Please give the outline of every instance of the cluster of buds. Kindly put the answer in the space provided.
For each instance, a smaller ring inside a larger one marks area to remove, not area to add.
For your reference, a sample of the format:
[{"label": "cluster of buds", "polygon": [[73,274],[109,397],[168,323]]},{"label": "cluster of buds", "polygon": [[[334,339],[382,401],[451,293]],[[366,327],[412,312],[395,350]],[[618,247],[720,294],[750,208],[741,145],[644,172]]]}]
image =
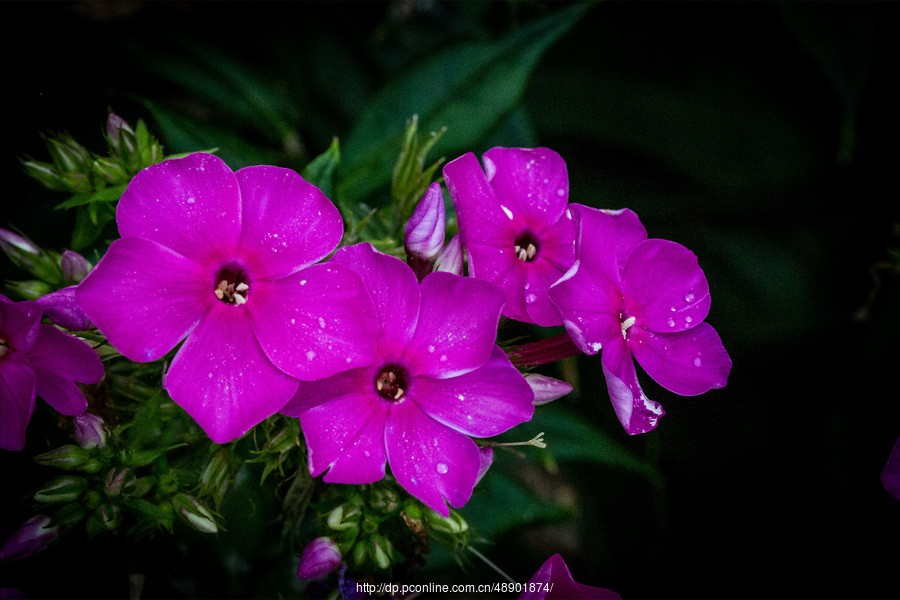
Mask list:
[{"label": "cluster of buds", "polygon": [[254,452],[257,456],[249,462],[260,462],[264,464],[263,472],[261,477],[262,483],[275,470],[281,475],[292,472],[301,467],[306,458],[298,451],[302,446],[300,439],[300,427],[298,419],[282,418],[276,415],[270,418],[256,430],[262,430],[266,438],[259,450]]},{"label": "cluster of buds", "polygon": [[109,113],[103,134],[108,144],[108,153],[101,155],[92,153],[66,133],[49,134],[43,137],[52,162],[35,161],[29,157],[22,159],[22,166],[28,174],[49,189],[70,192],[74,194],[92,194],[111,186],[126,185],[139,170],[163,160],[162,146],[148,131],[142,120],[133,128],[119,116]]}]

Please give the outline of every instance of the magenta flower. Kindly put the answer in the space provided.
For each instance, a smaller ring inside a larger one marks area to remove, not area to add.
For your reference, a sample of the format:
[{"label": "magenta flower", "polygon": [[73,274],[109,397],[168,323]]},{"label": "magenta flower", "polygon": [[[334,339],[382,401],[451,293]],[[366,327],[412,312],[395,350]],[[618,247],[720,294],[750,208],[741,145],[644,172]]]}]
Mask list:
[{"label": "magenta flower", "polygon": [[0,561],[10,561],[29,557],[44,550],[55,541],[59,534],[59,525],[50,527],[50,517],[43,515],[38,515],[30,519],[20,526],[0,548]]},{"label": "magenta flower", "polygon": [[376,482],[384,477],[386,462],[399,484],[429,507],[446,517],[450,513],[445,501],[458,508],[470,498],[483,460],[477,445],[467,436],[492,437],[533,416],[533,391],[494,342],[504,294],[495,285],[443,272],[430,273],[419,285],[411,269],[400,260],[377,252],[367,243],[339,249],[332,261],[353,268],[360,274],[373,299],[379,321],[376,358],[370,365],[334,375],[328,379],[301,384],[296,395],[280,412],[299,417],[308,448],[310,473],[329,482],[358,484]]},{"label": "magenta flower", "polygon": [[96,383],[103,377],[103,366],[97,354],[84,342],[59,330],[53,326],[40,323],[42,313],[39,305],[33,301],[13,302],[0,294],[0,448],[8,450],[20,450],[24,447],[26,429],[35,408],[36,396],[40,396],[61,414],[78,415],[87,409],[87,401],[75,382]]},{"label": "magenta flower", "polygon": [[297,575],[299,579],[317,579],[323,577],[338,567],[342,561],[342,556],[338,544],[329,537],[318,537],[311,541],[302,552],[298,566]]},{"label": "magenta flower", "polygon": [[239,437],[256,424],[278,411],[296,391],[299,379],[315,379],[371,362],[374,349],[372,306],[358,276],[341,264],[316,265],[338,245],[344,229],[337,208],[317,189],[291,170],[268,166],[249,167],[233,173],[221,159],[209,154],[195,154],[148,167],[134,178],[118,204],[117,221],[122,238],[114,241],[101,261],[77,288],[77,303],[112,344],[127,358],[140,362],[158,360],[186,338],[162,380],[171,397],[193,417],[215,443],[223,443]]},{"label": "magenta flower", "polygon": [[457,213],[462,240],[468,254],[470,276],[498,283],[506,293],[505,316],[521,321],[547,326],[560,325],[562,321],[547,297],[547,290],[574,262],[574,226],[566,210],[568,195],[568,181],[565,163],[558,154],[546,148],[526,149],[493,148],[483,155],[485,168],[483,173],[474,154],[468,153],[447,164],[442,172]]},{"label": "magenta flower", "polygon": [[519,596],[517,600],[621,600],[621,596],[611,590],[584,585],[575,582],[565,562],[559,554],[555,554],[543,564],[525,586],[524,590]]},{"label": "magenta flower", "polygon": [[86,331],[94,328],[93,324],[77,304],[76,297],[76,286],[69,286],[42,296],[36,299],[42,310],[45,317],[49,318],[54,323],[71,331]]},{"label": "magenta flower", "polygon": [[550,290],[550,298],[561,314],[567,331],[578,348],[587,354],[595,354],[602,349],[601,362],[611,400],[621,423],[628,433],[637,434],[653,429],[664,412],[660,405],[646,397],[638,383],[633,356],[650,376],[666,389],[681,395],[691,396],[725,386],[732,363],[715,329],[704,321],[710,306],[708,283],[693,253],[677,243],[658,239],[647,240],[645,231],[632,211],[607,212],[572,204],[578,227],[577,239],[578,259],[572,267]]},{"label": "magenta flower", "polygon": [[898,439],[894,446],[886,464],[882,471],[880,476],[882,483],[887,491],[895,498],[900,500],[900,439]]}]

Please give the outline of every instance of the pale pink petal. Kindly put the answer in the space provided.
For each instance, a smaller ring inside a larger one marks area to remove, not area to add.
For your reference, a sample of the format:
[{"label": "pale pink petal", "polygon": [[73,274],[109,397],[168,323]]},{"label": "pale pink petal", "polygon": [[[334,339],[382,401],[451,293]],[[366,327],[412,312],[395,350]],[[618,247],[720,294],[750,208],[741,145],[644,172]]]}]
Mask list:
[{"label": "pale pink petal", "polygon": [[38,395],[60,413],[64,415],[81,415],[87,408],[87,400],[77,385],[68,379],[51,370],[33,368],[36,380],[36,391]]},{"label": "pale pink petal", "polygon": [[607,383],[608,392],[617,416],[628,434],[634,435],[647,432],[655,428],[659,418],[665,414],[662,406],[646,397],[638,381],[632,356],[624,340],[619,336],[606,344],[601,355],[601,363]]},{"label": "pale pink petal", "polygon": [[525,377],[526,381],[532,389],[534,396],[533,402],[536,406],[546,404],[562,397],[570,393],[573,389],[572,385],[566,382],[544,375],[536,373],[528,373]]},{"label": "pale pink petal", "polygon": [[246,304],[240,306],[249,312],[255,335],[265,353],[278,368],[298,379],[311,380],[330,376],[336,372],[370,364],[374,357],[377,328],[372,303],[359,277],[345,265],[332,263],[310,266],[290,276],[272,282],[258,281],[251,287]]},{"label": "pale pink petal", "polygon": [[260,267],[254,271],[254,278],[275,279],[288,275],[325,258],[340,242],[343,232],[343,224],[339,211],[318,188],[309,183],[292,170],[273,166],[254,166],[241,169],[235,173],[241,191],[243,231],[241,241],[241,254]]},{"label": "pale pink petal", "polygon": [[196,153],[183,158],[171,159],[146,168],[135,176],[120,199],[117,210],[117,221],[121,237],[137,236],[156,242],[202,264],[221,256],[234,254],[240,239],[241,227],[241,199],[236,177],[229,167],[218,157],[205,153]]},{"label": "pale pink petal", "polygon": [[139,362],[156,360],[173,348],[215,304],[221,304],[214,295],[214,275],[205,271],[196,263],[152,241],[131,237],[114,241],[103,258],[76,290],[76,299],[80,307],[116,349],[129,359]]},{"label": "pale pink petal", "polygon": [[191,333],[177,354],[165,376],[163,383],[173,400],[185,409],[215,443],[226,443],[242,435],[255,425],[280,410],[295,393],[299,382],[280,371],[267,359],[257,343],[243,307],[219,302]]},{"label": "pale pink petal", "polygon": [[388,461],[393,474],[403,488],[433,510],[445,516],[450,515],[445,500],[453,507],[462,507],[471,496],[481,464],[481,457],[477,446],[470,438],[447,427],[428,417],[412,402],[405,402],[392,407],[385,431]]},{"label": "pale pink petal", "polygon": [[406,353],[412,374],[441,378],[451,377],[474,370],[487,362],[493,352],[498,322],[505,295],[497,286],[481,280],[462,277],[443,272],[435,272],[427,276],[421,284],[421,306],[416,330]]},{"label": "pale pink petal", "polygon": [[36,397],[35,374],[28,365],[12,360],[7,356],[6,360],[0,361],[0,449],[16,451],[21,450],[25,444],[25,432],[34,410]]},{"label": "pale pink petal", "polygon": [[499,202],[515,213],[522,213],[547,225],[554,223],[561,217],[568,201],[569,186],[566,165],[562,158],[555,152],[546,148],[502,148],[496,147],[483,154],[486,175]]},{"label": "pale pink petal", "polygon": [[330,262],[345,265],[359,275],[374,305],[379,333],[380,355],[395,354],[408,346],[415,330],[420,304],[420,295],[419,284],[413,271],[399,259],[380,253],[367,243],[363,243],[340,248]]},{"label": "pale pink petal", "polygon": [[385,443],[385,424],[389,408],[371,389],[368,393],[342,395],[304,412],[300,417],[301,424],[307,445],[310,473],[315,476],[327,471],[323,480],[334,483],[359,484],[377,482],[384,477],[387,458]]},{"label": "pale pink petal", "polygon": [[629,345],[641,367],[658,383],[667,389],[678,394],[688,396],[698,395],[711,389],[720,388],[726,385],[732,364],[731,360],[714,328],[705,322],[689,330],[673,334],[658,334],[638,328],[629,337]]},{"label": "pale pink petal", "polygon": [[103,366],[99,357],[96,353],[85,341],[65,333],[50,325],[42,324],[37,342],[28,354],[29,362],[35,370],[51,371],[71,381],[83,383],[98,383],[103,375]]},{"label": "pale pink petal", "polygon": [[490,358],[482,367],[468,373],[447,379],[416,378],[409,395],[423,411],[436,420],[458,431],[474,437],[490,437],[506,431],[514,426],[531,419],[534,411],[534,393],[522,375],[510,362],[506,355],[499,347],[495,346]]},{"label": "pale pink petal", "polygon": [[707,316],[710,305],[709,287],[706,278],[693,253],[682,245],[667,240],[653,239],[639,244],[628,258],[622,271],[623,294],[628,300],[625,307],[637,320],[637,324],[649,330],[661,333],[672,333],[695,327]]}]

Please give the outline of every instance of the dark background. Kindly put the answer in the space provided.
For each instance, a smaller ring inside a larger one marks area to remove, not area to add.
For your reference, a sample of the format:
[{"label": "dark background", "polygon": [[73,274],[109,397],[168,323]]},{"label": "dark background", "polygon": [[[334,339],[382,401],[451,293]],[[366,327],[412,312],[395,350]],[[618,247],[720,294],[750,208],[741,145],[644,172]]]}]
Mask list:
[{"label": "dark background", "polygon": [[[584,357],[564,367],[580,381],[576,393],[560,401],[660,470],[664,485],[587,460],[560,461],[558,474],[521,472],[543,495],[569,507],[572,518],[511,528],[479,548],[512,577],[525,582],[548,556],[560,551],[579,582],[613,589],[626,597],[898,597],[900,503],[883,489],[878,476],[900,432],[900,402],[893,382],[899,365],[900,285],[889,261],[897,215],[897,6],[892,3],[609,3],[598,4],[539,59],[519,105],[471,150],[479,154],[493,145],[543,145],[557,150],[568,163],[572,202],[637,211],[652,237],[670,238],[694,250],[706,272],[714,300],[708,321],[718,330],[735,364],[727,387],[695,398],[679,398],[645,379],[645,391],[668,411],[654,432],[629,438],[616,423],[595,359]],[[143,98],[194,121],[229,130],[274,162],[299,169],[337,137],[345,137],[376,90],[432,53],[465,39],[490,40],[568,4],[505,2],[398,3],[4,2],[5,107],[0,227],[18,227],[41,245],[65,249],[74,216],[51,208],[66,197],[42,189],[18,170],[19,155],[48,159],[38,133],[63,130],[97,151],[108,107],[132,122],[143,117],[170,152],[196,150],[156,121]],[[233,581],[258,577],[249,567],[163,537],[134,547],[120,540],[73,538],[34,558],[0,565],[0,583],[34,597],[124,597],[128,572],[146,572],[145,596],[244,596],[250,588]],[[241,64],[292,100],[299,145],[274,145],[253,113],[235,121],[213,101],[216,90],[200,80],[192,86],[167,79],[167,56],[196,56],[183,49],[202,46]],[[0,532],[4,537],[31,513],[25,498],[46,475],[26,468],[28,449],[2,458],[5,509]],[[467,574],[437,558],[419,582],[493,582],[501,578],[476,564]],[[22,278],[4,258],[0,277]]]}]

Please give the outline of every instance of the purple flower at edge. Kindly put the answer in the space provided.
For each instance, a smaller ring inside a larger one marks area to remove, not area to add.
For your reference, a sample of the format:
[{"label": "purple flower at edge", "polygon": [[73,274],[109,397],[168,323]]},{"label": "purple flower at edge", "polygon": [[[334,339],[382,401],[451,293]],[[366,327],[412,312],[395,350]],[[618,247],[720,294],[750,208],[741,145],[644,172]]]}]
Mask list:
[{"label": "purple flower at edge", "polygon": [[468,254],[470,276],[497,283],[507,293],[503,315],[517,320],[545,326],[561,325],[561,319],[548,299],[547,290],[574,262],[574,225],[566,209],[569,188],[566,166],[559,154],[546,148],[525,149],[493,148],[484,154],[484,172],[474,154],[468,153],[447,164],[442,171],[457,214],[462,240]]},{"label": "purple flower at edge", "polygon": [[556,554],[547,560],[538,570],[525,586],[525,590],[519,596],[517,600],[622,600],[620,595],[608,589],[589,586],[575,582],[566,564],[560,555]]},{"label": "purple flower at edge", "polygon": [[371,303],[357,275],[340,264],[317,264],[337,246],[344,230],[338,209],[316,188],[291,170],[272,166],[249,167],[233,172],[220,158],[200,153],[150,166],[134,178],[118,204],[117,219],[121,238],[113,242],[106,254],[77,289],[77,303],[109,341],[126,357],[137,362],[156,361],[185,339],[162,381],[170,396],[192,416],[215,443],[229,442],[279,410],[296,391],[299,379],[315,379],[371,362],[374,349]]},{"label": "purple flower at edge", "polygon": [[713,327],[704,322],[710,307],[709,286],[695,255],[681,245],[667,240],[649,239],[633,212],[626,210],[608,212],[572,204],[577,224],[577,262],[550,290],[550,298],[559,311],[571,339],[585,354],[595,354],[602,349],[601,362],[611,400],[621,423],[629,434],[643,433],[654,428],[664,412],[662,407],[644,395],[637,378],[633,357],[658,384],[679,395],[691,396],[725,386],[732,363]]},{"label": "purple flower at edge", "polygon": [[36,396],[40,396],[62,415],[79,415],[87,409],[87,401],[75,382],[98,383],[103,375],[103,367],[99,357],[86,343],[49,325],[40,323],[42,312],[40,306],[34,301],[13,302],[0,294],[0,448],[8,450],[20,450],[24,447],[26,429],[35,408]]},{"label": "purple flower at edge", "polygon": [[900,501],[900,438],[898,438],[881,473],[880,478],[882,483],[887,491],[896,499]]},{"label": "purple flower at edge", "polygon": [[297,576],[302,579],[317,579],[323,577],[338,567],[342,561],[342,556],[338,544],[329,537],[318,537],[309,542],[302,552],[298,565]]},{"label": "purple flower at edge", "polygon": [[6,540],[0,549],[0,561],[8,561],[26,558],[43,551],[59,536],[59,525],[48,527],[51,520],[49,516],[43,515],[37,515],[24,523]]},{"label": "purple flower at edge", "polygon": [[442,272],[431,273],[419,284],[412,270],[400,260],[375,251],[368,243],[339,249],[332,260],[357,270],[373,298],[379,322],[376,360],[368,366],[340,373],[327,379],[301,384],[296,395],[280,412],[299,417],[308,448],[309,468],[313,477],[323,473],[326,482],[357,484],[376,482],[384,477],[386,462],[400,485],[430,508],[445,516],[450,513],[445,501],[458,508],[469,500],[484,459],[471,437],[491,437],[532,418],[534,392],[494,342],[504,294],[494,284]]}]

